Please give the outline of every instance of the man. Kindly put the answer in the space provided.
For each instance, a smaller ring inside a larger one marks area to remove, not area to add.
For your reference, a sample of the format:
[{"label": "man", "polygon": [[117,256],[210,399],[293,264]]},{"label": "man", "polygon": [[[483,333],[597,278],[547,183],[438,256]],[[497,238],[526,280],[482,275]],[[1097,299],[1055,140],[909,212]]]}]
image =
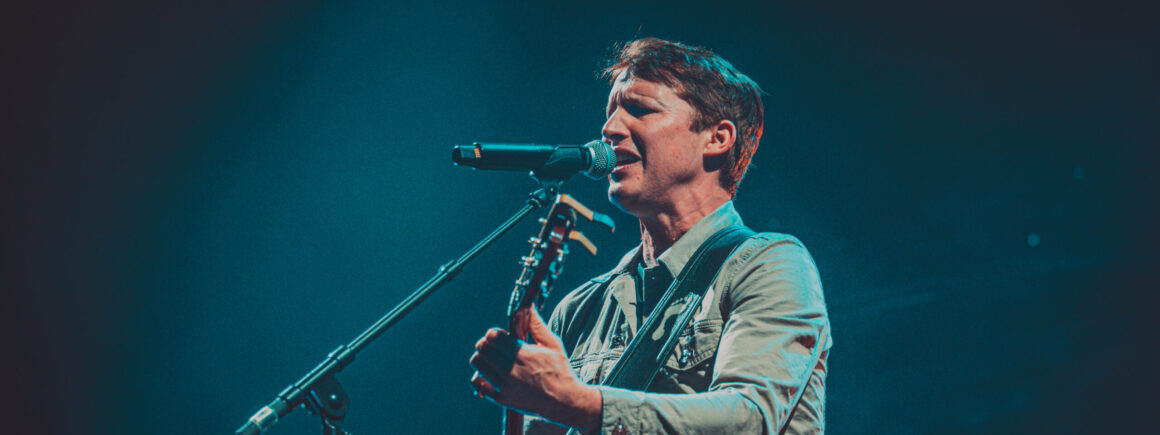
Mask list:
[{"label": "man", "polygon": [[[641,243],[609,273],[594,279],[564,297],[546,324],[534,311],[529,314],[533,344],[516,342],[504,331],[493,328],[477,343],[471,362],[477,369],[471,383],[483,397],[529,415],[527,433],[562,433],[570,428],[586,433],[742,433],[746,434],[813,433],[824,431],[824,385],[830,336],[820,281],[810,255],[795,237],[762,232],[744,241],[722,267],[667,362],[645,393],[599,385],[660,297],[703,241],[721,228],[742,223],[731,201],[761,137],[763,112],[758,85],[709,50],[648,37],[625,45],[606,73],[612,84],[602,136],[616,150],[617,166],[608,179],[610,202],[640,219]],[[676,317],[683,308],[679,300],[662,311],[667,318]]]}]

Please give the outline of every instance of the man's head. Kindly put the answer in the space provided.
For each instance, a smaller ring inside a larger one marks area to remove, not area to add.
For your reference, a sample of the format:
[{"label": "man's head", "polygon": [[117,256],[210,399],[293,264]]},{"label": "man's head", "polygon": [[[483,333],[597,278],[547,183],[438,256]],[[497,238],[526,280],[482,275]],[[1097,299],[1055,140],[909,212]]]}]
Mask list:
[{"label": "man's head", "polygon": [[721,57],[706,49],[649,37],[625,44],[603,72],[614,86],[618,79],[637,79],[664,85],[671,89],[694,109],[695,113],[690,127],[693,132],[700,132],[723,121],[731,121],[736,127],[736,137],[731,149],[719,157],[721,168],[719,182],[730,194],[734,195],[758,146],[763,130],[763,108],[759,86]]}]

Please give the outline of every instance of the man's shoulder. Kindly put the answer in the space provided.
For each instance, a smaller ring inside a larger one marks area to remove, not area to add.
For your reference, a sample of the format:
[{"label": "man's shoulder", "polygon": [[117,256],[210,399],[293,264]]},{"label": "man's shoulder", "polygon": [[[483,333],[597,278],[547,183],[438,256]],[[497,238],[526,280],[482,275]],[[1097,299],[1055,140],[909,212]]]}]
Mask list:
[{"label": "man's shoulder", "polygon": [[565,294],[563,298],[557,306],[556,311],[560,311],[561,309],[570,310],[575,309],[575,307],[596,296],[596,293],[602,288],[604,283],[613,278],[618,273],[614,270],[592,278]]},{"label": "man's shoulder", "polygon": [[614,278],[619,274],[628,269],[628,266],[633,263],[639,251],[640,247],[638,246],[625,253],[614,267],[605,273],[592,278],[567,293],[558,305],[556,311],[560,311],[560,307],[571,308],[576,304],[580,304],[594,296],[595,293],[604,287],[604,283]]},{"label": "man's shoulder", "polygon": [[604,294],[603,290],[607,287],[606,283],[615,277],[618,272],[614,270],[590,279],[567,293],[555,307],[549,319],[549,328],[560,337],[569,354],[574,351],[575,347],[582,339],[583,332],[587,327],[582,324],[584,320],[595,314],[603,305]]},{"label": "man's shoulder", "polygon": [[727,262],[719,278],[727,300],[735,301],[757,296],[772,297],[774,301],[799,306],[824,306],[822,287],[817,267],[812,256],[800,239],[792,235],[782,233],[762,232],[754,235],[744,242]]},{"label": "man's shoulder", "polygon": [[766,244],[793,244],[804,247],[803,243],[795,236],[790,234],[775,232],[755,232],[755,234],[750,237],[750,241]]},{"label": "man's shoulder", "polygon": [[783,256],[787,255],[800,257],[803,253],[806,258],[810,258],[809,253],[802,241],[793,235],[775,232],[756,232],[739,245],[730,261],[734,263],[752,261],[773,255]]}]

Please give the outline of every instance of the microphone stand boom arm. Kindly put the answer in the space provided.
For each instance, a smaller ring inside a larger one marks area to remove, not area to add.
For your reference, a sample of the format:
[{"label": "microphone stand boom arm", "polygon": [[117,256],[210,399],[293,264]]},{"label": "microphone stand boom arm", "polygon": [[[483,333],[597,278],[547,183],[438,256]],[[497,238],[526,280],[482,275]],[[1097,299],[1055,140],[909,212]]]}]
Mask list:
[{"label": "microphone stand boom arm", "polygon": [[465,265],[524,218],[546,205],[555,202],[562,180],[545,178],[540,179],[542,187],[531,193],[523,208],[460,257],[441,266],[436,274],[409,296],[348,344],[341,345],[329,354],[326,359],[299,380],[285,389],[269,404],[257,412],[241,427],[236,431],[236,435],[257,435],[272,427],[277,421],[298,407],[304,405],[313,413],[320,415],[323,421],[323,433],[329,435],[345,435],[339,426],[349,406],[349,399],[335,376],[354,360],[355,355],[397,322],[441,286],[455,277]]}]

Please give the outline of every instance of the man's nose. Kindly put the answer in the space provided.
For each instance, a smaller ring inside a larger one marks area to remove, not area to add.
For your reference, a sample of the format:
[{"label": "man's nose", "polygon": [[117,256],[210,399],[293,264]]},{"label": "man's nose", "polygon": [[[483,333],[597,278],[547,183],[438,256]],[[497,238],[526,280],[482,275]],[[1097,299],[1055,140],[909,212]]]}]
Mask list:
[{"label": "man's nose", "polygon": [[606,141],[614,145],[618,142],[629,136],[625,125],[623,121],[623,109],[617,108],[607,119],[602,128],[602,134]]}]

